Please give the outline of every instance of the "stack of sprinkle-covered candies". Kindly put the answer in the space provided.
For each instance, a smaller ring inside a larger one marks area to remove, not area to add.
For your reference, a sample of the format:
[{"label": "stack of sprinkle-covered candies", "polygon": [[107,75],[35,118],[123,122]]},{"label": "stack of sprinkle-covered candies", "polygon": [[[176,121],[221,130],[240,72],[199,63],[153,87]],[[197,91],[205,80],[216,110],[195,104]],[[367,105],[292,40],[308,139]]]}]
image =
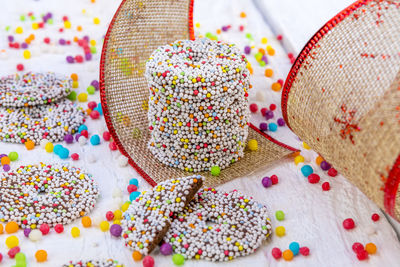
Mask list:
[{"label": "stack of sprinkle-covered candies", "polygon": [[248,133],[248,121],[249,117],[247,92],[250,88],[249,72],[246,66],[248,61],[235,45],[204,39],[198,39],[194,41],[185,40],[162,46],[155,50],[146,64],[146,77],[148,81],[150,91],[148,116],[151,135],[148,147],[158,160],[167,165],[191,172],[196,172],[210,170],[214,165],[222,170],[242,157]]}]

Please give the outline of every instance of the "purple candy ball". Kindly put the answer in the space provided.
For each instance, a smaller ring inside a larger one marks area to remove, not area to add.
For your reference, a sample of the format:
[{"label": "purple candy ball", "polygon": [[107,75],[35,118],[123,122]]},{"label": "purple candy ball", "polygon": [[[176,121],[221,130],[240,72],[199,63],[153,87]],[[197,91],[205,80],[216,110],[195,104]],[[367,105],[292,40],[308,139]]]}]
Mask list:
[{"label": "purple candy ball", "polygon": [[249,46],[245,46],[244,49],[244,53],[248,55],[248,53],[249,55],[251,51],[251,47]]},{"label": "purple candy ball", "polygon": [[8,36],[8,41],[11,42],[15,41],[14,40],[14,37],[11,35]]},{"label": "purple candy ball", "polygon": [[24,49],[28,48],[28,44],[24,42],[22,43],[21,44],[21,48]]},{"label": "purple candy ball", "polygon": [[89,36],[86,35],[82,38],[86,41],[89,42],[90,39]]},{"label": "purple candy ball", "polygon": [[272,181],[269,177],[265,177],[262,179],[262,183],[265,188],[267,188],[271,186],[272,185]]},{"label": "purple candy ball", "polygon": [[113,224],[110,228],[110,232],[113,236],[118,237],[120,237],[122,232],[122,228],[121,226],[117,224]]},{"label": "purple candy ball", "polygon": [[161,245],[160,250],[161,254],[166,255],[164,256],[168,255],[171,255],[173,252],[172,246],[168,243],[165,243]]},{"label": "purple candy ball", "polygon": [[265,64],[268,64],[268,61],[266,56],[264,54],[261,59],[261,60],[265,62]]},{"label": "purple candy ball", "polygon": [[8,164],[4,164],[3,166],[3,170],[6,172],[8,172],[10,170],[10,166]]},{"label": "purple candy ball", "polygon": [[74,137],[70,134],[66,134],[64,137],[64,141],[69,144],[73,143]]},{"label": "purple candy ball", "polygon": [[259,127],[261,131],[267,131],[268,129],[268,124],[263,122],[264,123],[260,123]]},{"label": "purple candy ball", "polygon": [[66,59],[67,62],[70,63],[74,63],[74,57],[70,56],[67,56]]},{"label": "purple candy ball", "polygon": [[91,83],[91,85],[95,87],[96,90],[99,90],[99,82],[97,80],[93,80]]},{"label": "purple candy ball", "polygon": [[223,26],[222,29],[222,31],[226,32],[227,30],[228,32],[229,27],[227,26]]},{"label": "purple candy ball", "polygon": [[265,118],[268,120],[273,118],[274,116],[274,115],[273,111],[269,110],[265,113]]},{"label": "purple candy ball", "polygon": [[283,118],[279,118],[277,121],[277,124],[280,126],[284,126],[285,124],[285,122]]},{"label": "purple candy ball", "polygon": [[324,161],[322,161],[320,165],[321,169],[325,171],[330,169],[331,167],[331,166],[328,162]]},{"label": "purple candy ball", "polygon": [[53,16],[51,12],[47,13],[47,16],[49,19],[53,17],[51,16]]},{"label": "purple candy ball", "polygon": [[62,38],[59,39],[59,44],[61,45],[65,45],[66,43],[66,41]]},{"label": "purple candy ball", "polygon": [[8,156],[5,154],[0,154],[0,159],[3,157]]},{"label": "purple candy ball", "polygon": [[78,143],[79,137],[82,135],[78,133],[78,134],[75,135],[75,139]]},{"label": "purple candy ball", "polygon": [[88,54],[85,54],[85,59],[86,61],[90,61],[92,59],[92,55],[90,53],[86,53]]},{"label": "purple candy ball", "polygon": [[29,237],[29,235],[31,231],[31,229],[29,228],[25,228],[24,231],[24,235],[25,237]]}]

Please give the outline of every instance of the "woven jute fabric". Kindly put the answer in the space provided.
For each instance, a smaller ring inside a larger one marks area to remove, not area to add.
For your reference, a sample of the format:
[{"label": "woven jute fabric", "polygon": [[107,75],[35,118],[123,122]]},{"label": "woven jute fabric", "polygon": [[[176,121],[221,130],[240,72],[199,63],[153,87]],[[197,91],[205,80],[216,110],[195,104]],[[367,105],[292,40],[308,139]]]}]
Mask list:
[{"label": "woven jute fabric", "polygon": [[[166,166],[159,162],[148,149],[147,145],[150,138],[147,115],[149,92],[147,82],[144,76],[146,60],[157,47],[183,39],[188,39],[192,37],[192,11],[193,3],[189,0],[141,0],[124,0],[121,5],[111,23],[105,39],[100,69],[100,82],[101,98],[106,122],[113,137],[122,153],[129,157],[129,161],[148,182],[152,185],[167,179],[190,175],[190,173]],[[205,185],[210,186],[215,186],[238,177],[242,177],[263,166],[293,152],[293,149],[278,142],[250,127],[248,138],[257,140],[259,149],[254,152],[246,151],[243,158],[226,169],[216,178],[207,172],[199,174],[205,176]]]},{"label": "woven jute fabric", "polygon": [[400,194],[397,194],[400,177],[399,165],[400,157],[400,16],[399,1],[358,1],[326,24],[313,38],[300,55],[290,73],[283,92],[283,106],[288,123],[293,131],[375,202],[398,220],[400,219]]}]

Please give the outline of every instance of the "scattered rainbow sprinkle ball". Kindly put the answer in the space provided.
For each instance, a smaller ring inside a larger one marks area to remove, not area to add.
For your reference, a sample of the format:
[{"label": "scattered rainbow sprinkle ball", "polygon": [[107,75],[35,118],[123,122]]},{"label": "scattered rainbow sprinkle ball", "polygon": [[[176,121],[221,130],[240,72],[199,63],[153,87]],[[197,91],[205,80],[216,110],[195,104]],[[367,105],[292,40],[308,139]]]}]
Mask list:
[{"label": "scattered rainbow sprinkle ball", "polygon": [[146,64],[146,76],[150,90],[148,118],[151,135],[148,147],[158,160],[169,166],[192,172],[209,171],[212,166],[219,166],[221,170],[242,158],[248,134],[248,125],[249,115],[247,93],[250,87],[249,72],[246,66],[248,61],[235,45],[226,43],[213,41],[204,38],[193,41],[185,40],[162,46],[155,50]]}]

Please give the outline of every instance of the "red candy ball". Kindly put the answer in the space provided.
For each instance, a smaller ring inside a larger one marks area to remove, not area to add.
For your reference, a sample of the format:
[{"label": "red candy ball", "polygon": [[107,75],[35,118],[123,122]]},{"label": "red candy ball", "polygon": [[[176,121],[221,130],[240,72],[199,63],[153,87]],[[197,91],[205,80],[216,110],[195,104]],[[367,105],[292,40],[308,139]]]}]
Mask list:
[{"label": "red candy ball", "polygon": [[110,142],[109,145],[110,150],[117,150],[117,147],[115,142]]},{"label": "red candy ball", "polygon": [[359,252],[358,251],[357,256],[358,260],[360,260],[360,261],[368,259],[368,255],[367,251],[364,250]]},{"label": "red candy ball", "polygon": [[312,173],[314,174],[310,174],[308,177],[308,179],[309,183],[314,184],[318,183],[320,180],[320,176],[318,174]]},{"label": "red candy ball", "polygon": [[0,252],[0,264],[2,262],[3,256]]},{"label": "red candy ball", "polygon": [[72,159],[75,160],[79,160],[79,155],[77,153],[73,153],[71,156]]},{"label": "red candy ball", "polygon": [[258,111],[258,107],[256,103],[251,103],[249,107],[251,112],[254,113]]},{"label": "red candy ball", "polygon": [[108,211],[106,214],[106,218],[109,222],[110,221],[114,219],[114,213],[112,211]]},{"label": "red candy ball", "polygon": [[127,190],[130,194],[131,193],[135,191],[137,191],[137,189],[136,185],[132,184],[130,184],[129,186],[128,184]]},{"label": "red candy ball", "polygon": [[333,168],[330,168],[328,171],[328,175],[332,177],[338,176],[337,175],[337,170]]},{"label": "red candy ball", "polygon": [[352,246],[352,250],[356,253],[358,254],[360,252],[364,250],[364,246],[360,243],[359,242],[355,242]]},{"label": "red candy ball", "polygon": [[16,68],[17,68],[18,71],[23,71],[24,69],[24,65],[22,64],[17,64]]},{"label": "red candy ball", "polygon": [[111,137],[111,135],[108,131],[104,131],[106,132],[103,132],[103,138],[105,141],[109,141]]},{"label": "red candy ball", "polygon": [[41,231],[43,235],[47,235],[49,233],[50,229],[49,225],[47,223],[43,223],[40,227],[40,231]]},{"label": "red candy ball", "polygon": [[154,267],[155,262],[152,256],[148,255],[144,257],[143,260],[143,267]]},{"label": "red candy ball", "polygon": [[324,182],[322,185],[323,192],[324,191],[329,191],[330,189],[330,183],[328,182]]},{"label": "red candy ball", "polygon": [[379,220],[380,218],[380,217],[377,213],[373,213],[375,214],[372,214],[371,219],[375,222]]},{"label": "red candy ball", "polygon": [[100,117],[100,113],[96,110],[92,110],[94,111],[91,111],[90,116],[92,119],[98,119]]},{"label": "red candy ball", "polygon": [[278,259],[282,257],[282,252],[279,248],[275,247],[276,248],[273,248],[271,252],[272,256],[276,259]]},{"label": "red candy ball", "polygon": [[20,248],[21,247],[18,246],[14,247],[8,251],[8,255],[11,259],[15,258],[15,255],[20,252]]},{"label": "red candy ball", "polygon": [[276,109],[276,105],[275,104],[271,104],[269,108],[272,112],[273,111]]},{"label": "red candy ball", "polygon": [[299,253],[304,256],[308,256],[310,253],[310,251],[308,247],[302,247],[299,249]]},{"label": "red candy ball", "polygon": [[88,131],[86,130],[82,130],[80,133],[81,135],[87,138],[88,138]]},{"label": "red candy ball", "polygon": [[265,115],[268,110],[267,108],[261,108],[261,111],[260,109],[262,116],[266,116]]},{"label": "red candy ball", "polygon": [[57,233],[62,233],[64,230],[64,228],[62,224],[58,224],[56,225],[55,225],[54,229],[56,232]]},{"label": "red candy ball", "polygon": [[355,223],[353,219],[349,218],[348,218],[344,220],[343,223],[343,227],[347,230],[353,229],[355,227]]},{"label": "red candy ball", "polygon": [[277,176],[276,175],[272,175],[270,178],[272,182],[273,185],[277,184],[279,181]]},{"label": "red candy ball", "polygon": [[88,108],[92,110],[97,107],[97,103],[94,101],[90,101],[88,104]]},{"label": "red candy ball", "polygon": [[82,63],[84,59],[83,60],[83,56],[79,55],[78,55],[76,56],[75,57],[75,61],[78,63]]}]

